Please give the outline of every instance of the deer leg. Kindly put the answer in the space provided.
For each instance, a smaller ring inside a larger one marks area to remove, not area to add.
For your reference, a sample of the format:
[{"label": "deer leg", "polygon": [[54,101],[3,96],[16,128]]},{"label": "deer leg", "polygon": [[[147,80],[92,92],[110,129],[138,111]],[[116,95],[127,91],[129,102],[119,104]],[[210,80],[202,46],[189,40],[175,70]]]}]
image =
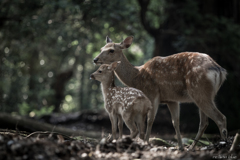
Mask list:
[{"label": "deer leg", "polygon": [[153,102],[155,103],[153,103],[153,107],[152,109],[148,111],[147,116],[147,128],[145,138],[145,142],[146,140],[149,144],[149,139],[151,132],[152,126],[155,119],[155,115],[156,116],[159,104],[159,100],[157,99],[156,98]]},{"label": "deer leg", "polygon": [[130,132],[130,136],[131,138],[135,138],[137,136],[138,132],[137,127],[134,120],[133,116],[130,114],[125,114],[123,117],[125,123],[128,128],[129,128]]},{"label": "deer leg", "polygon": [[179,127],[179,122],[180,112],[179,103],[177,102],[172,102],[167,104],[171,114],[172,121],[177,137],[179,150],[184,150],[184,148],[182,142],[181,135]]},{"label": "deer leg", "polygon": [[112,132],[113,140],[117,139],[116,138],[117,126],[117,115],[115,115],[111,113],[109,115],[112,127]]},{"label": "deer leg", "polygon": [[123,121],[121,116],[119,114],[118,119],[118,123],[119,135],[119,139],[122,139],[122,135],[123,125]]},{"label": "deer leg", "polygon": [[197,104],[201,110],[201,111],[205,113],[204,114],[213,120],[217,125],[219,129],[221,136],[222,139],[226,140],[227,138],[227,134],[226,121],[226,117],[219,111],[215,105],[215,103],[214,102],[209,100],[209,101],[205,102],[207,101],[202,101],[199,103],[197,103]]},{"label": "deer leg", "polygon": [[200,108],[199,107],[200,120],[199,129],[194,141],[189,148],[189,150],[193,150],[196,144],[203,134],[206,129],[208,125],[208,117],[202,112]]},{"label": "deer leg", "polygon": [[144,133],[145,127],[145,120],[146,116],[138,115],[137,125],[138,127],[139,135],[140,139],[144,140],[142,139],[144,139],[145,131]]}]

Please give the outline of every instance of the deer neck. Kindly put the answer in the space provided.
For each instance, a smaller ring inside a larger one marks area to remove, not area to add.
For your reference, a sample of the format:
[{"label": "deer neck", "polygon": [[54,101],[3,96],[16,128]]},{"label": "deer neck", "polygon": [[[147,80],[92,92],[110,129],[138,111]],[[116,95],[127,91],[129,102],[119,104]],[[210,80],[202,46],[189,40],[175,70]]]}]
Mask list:
[{"label": "deer neck", "polygon": [[133,80],[137,75],[139,73],[139,69],[133,65],[129,62],[124,54],[122,54],[121,61],[120,65],[119,65],[115,71],[115,74],[121,82],[127,86],[134,87]]},{"label": "deer neck", "polygon": [[108,94],[106,93],[109,93],[111,89],[115,87],[114,77],[114,73],[112,73],[112,77],[111,75],[108,80],[103,82],[101,82],[101,86],[104,97],[104,100],[106,96],[104,96]]}]

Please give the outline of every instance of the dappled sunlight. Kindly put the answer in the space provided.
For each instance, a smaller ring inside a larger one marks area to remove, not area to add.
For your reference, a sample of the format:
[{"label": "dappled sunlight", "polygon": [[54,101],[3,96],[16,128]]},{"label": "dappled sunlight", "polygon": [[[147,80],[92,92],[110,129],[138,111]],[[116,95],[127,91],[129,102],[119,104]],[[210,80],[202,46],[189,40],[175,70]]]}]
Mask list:
[{"label": "dappled sunlight", "polygon": [[49,73],[48,71],[48,77],[51,78],[52,78],[54,74],[51,70]]},{"label": "dappled sunlight", "polygon": [[72,100],[72,96],[71,95],[67,95],[66,94],[65,99],[67,102],[71,102]]},{"label": "dappled sunlight", "polygon": [[40,60],[40,65],[44,65],[45,63],[45,61],[44,60]]}]

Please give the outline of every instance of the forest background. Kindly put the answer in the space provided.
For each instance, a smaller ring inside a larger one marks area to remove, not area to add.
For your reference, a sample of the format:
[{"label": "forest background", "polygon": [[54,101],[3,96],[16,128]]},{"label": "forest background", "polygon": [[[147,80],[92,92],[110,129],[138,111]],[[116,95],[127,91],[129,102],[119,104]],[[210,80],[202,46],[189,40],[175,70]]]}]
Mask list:
[{"label": "forest background", "polygon": [[[133,65],[141,65],[155,56],[165,56],[185,51],[193,51],[207,53],[219,64],[228,71],[227,79],[216,96],[216,102],[219,109],[227,118],[229,131],[239,129],[240,119],[240,38],[240,1],[236,0],[134,0],[114,0],[110,1],[100,0],[16,0],[1,0],[0,5],[0,112],[4,112],[33,117],[39,117],[46,114],[80,112],[87,110],[93,110],[97,111],[103,109],[103,101],[99,82],[89,80],[89,75],[99,68],[93,64],[93,58],[100,53],[100,48],[105,45],[105,39],[107,35],[115,42],[120,42],[128,36],[133,35],[134,41],[131,47],[123,52]],[[199,120],[197,107],[193,104],[181,104],[181,128],[188,132],[197,132]],[[218,132],[216,125],[212,121],[206,132]],[[170,116],[166,106],[160,105],[159,112],[165,111],[165,116]],[[160,122],[162,117],[157,115],[156,120]]]}]

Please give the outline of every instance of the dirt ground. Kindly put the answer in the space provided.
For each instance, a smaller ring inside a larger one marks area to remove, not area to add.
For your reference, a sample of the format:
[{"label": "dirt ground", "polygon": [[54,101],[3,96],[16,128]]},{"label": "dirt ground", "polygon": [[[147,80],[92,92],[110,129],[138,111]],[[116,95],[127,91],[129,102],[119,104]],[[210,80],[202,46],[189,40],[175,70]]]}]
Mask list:
[{"label": "dirt ground", "polygon": [[128,160],[133,159],[156,160],[169,159],[167,160],[176,159],[193,160],[197,159],[201,160],[214,159],[240,159],[240,147],[238,146],[237,150],[231,153],[229,151],[234,137],[229,137],[228,142],[217,141],[210,145],[206,146],[202,145],[197,147],[195,151],[188,151],[186,145],[184,151],[180,151],[175,147],[171,147],[164,144],[157,144],[157,143],[148,145],[137,139],[133,140],[127,137],[114,142],[108,141],[104,138],[99,141],[99,140],[83,138],[70,137],[55,133],[37,132],[29,134],[23,133],[15,133],[8,131],[2,131],[0,134],[0,159],[3,160],[78,160],[83,159],[87,160],[104,159]]},{"label": "dirt ground", "polygon": [[[16,132],[15,130],[4,129],[0,130],[0,160],[77,160],[81,159],[90,160],[100,159],[119,160],[130,160],[134,159],[153,160],[171,160],[175,159],[188,160],[193,160],[197,159],[201,160],[214,159],[240,159],[240,145],[238,142],[236,149],[230,153],[229,151],[234,139],[234,135],[229,135],[227,142],[220,140],[219,134],[205,135],[201,142],[199,142],[194,151],[188,151],[188,148],[196,134],[187,134],[183,130],[182,134],[185,150],[180,152],[177,148],[177,144],[174,130],[172,126],[170,116],[167,116],[159,122],[158,121],[154,122],[154,127],[152,131],[150,144],[146,144],[141,140],[137,138],[133,139],[126,137],[121,140],[115,141],[109,141],[108,137],[111,130],[111,125],[107,114],[104,112],[91,112],[44,116],[37,120],[59,126],[86,131],[90,131],[101,132],[103,138],[93,139],[85,137],[71,137],[54,132],[32,131],[24,130],[24,132],[19,132],[23,129],[18,128]],[[128,136],[129,132],[128,129],[125,126],[124,134]],[[159,127],[161,130],[159,133]]]}]

